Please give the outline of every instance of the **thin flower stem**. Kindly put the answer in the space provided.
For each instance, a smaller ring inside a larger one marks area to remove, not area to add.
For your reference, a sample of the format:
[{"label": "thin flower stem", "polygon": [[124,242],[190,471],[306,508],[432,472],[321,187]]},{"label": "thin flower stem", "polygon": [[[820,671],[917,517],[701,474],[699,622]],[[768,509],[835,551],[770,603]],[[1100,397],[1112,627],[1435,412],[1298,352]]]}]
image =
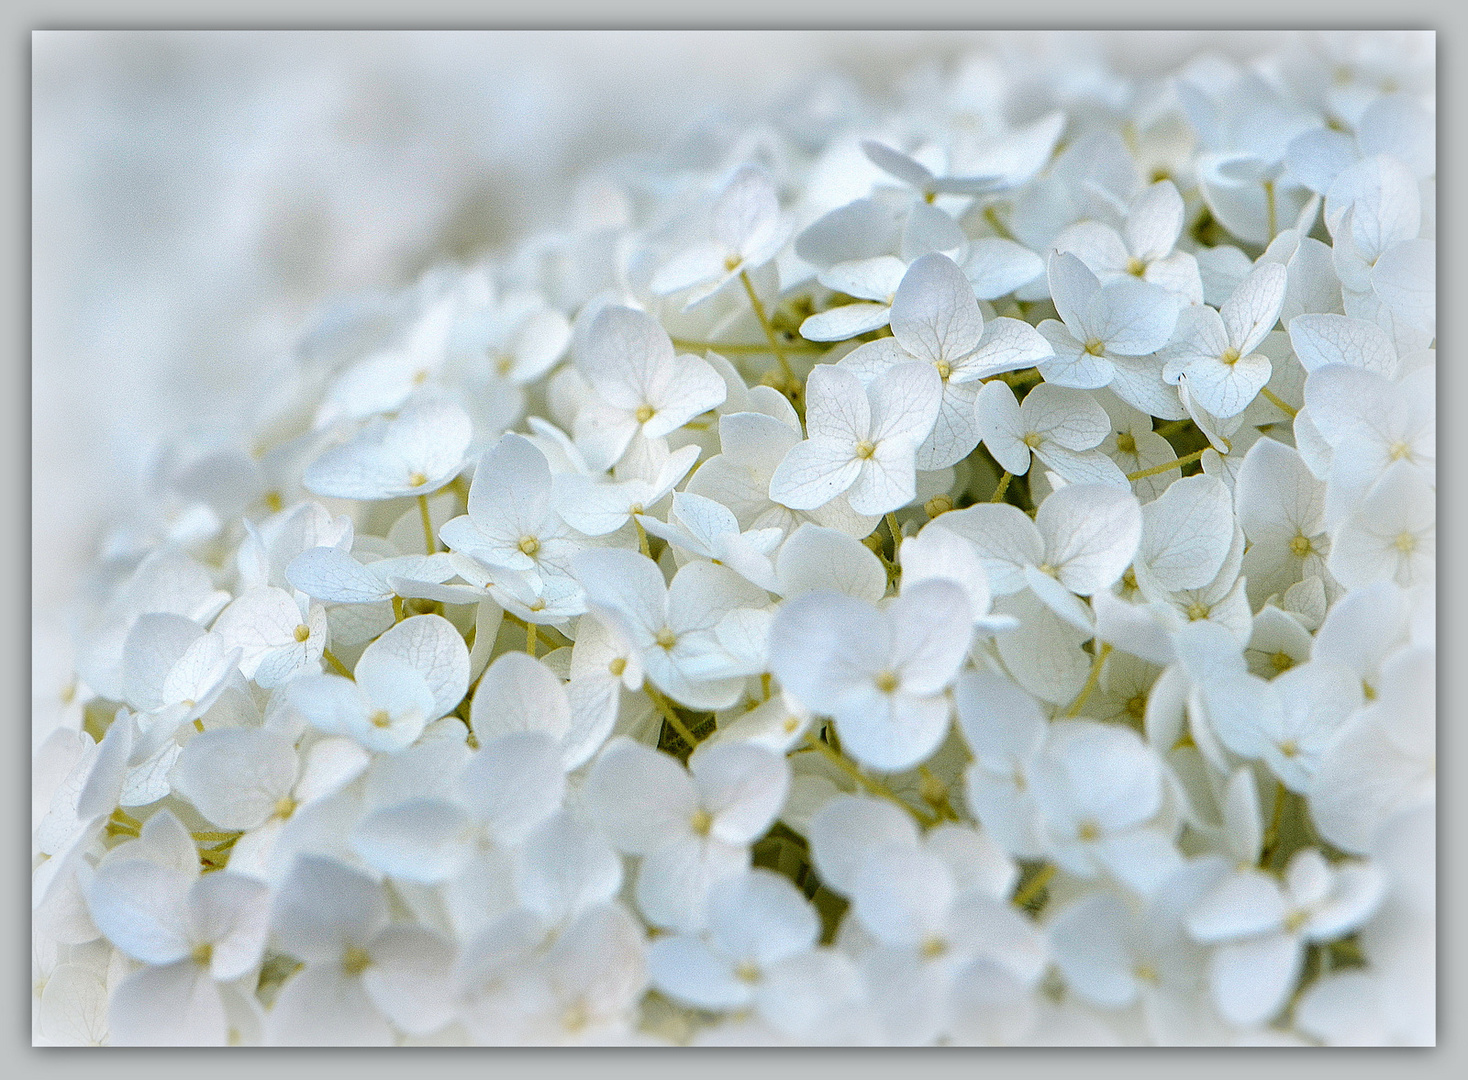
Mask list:
[{"label": "thin flower stem", "polygon": [[402,597],[395,594],[392,598],[392,604],[395,623],[403,621],[406,616],[405,606]]},{"label": "thin flower stem", "polygon": [[323,649],[323,657],[332,668],[339,674],[349,679],[353,678],[352,674],[332,652],[328,649]]},{"label": "thin flower stem", "polygon": [[1180,457],[1170,462],[1135,472],[1126,474],[1126,479],[1132,481],[1157,475],[1176,469],[1199,459],[1210,448],[1206,447],[1189,454]]},{"label": "thin flower stem", "polygon": [[1298,414],[1299,410],[1290,405],[1266,387],[1262,387],[1260,393],[1271,403],[1284,412],[1293,420]]},{"label": "thin flower stem", "polygon": [[635,526],[639,542],[639,548],[642,555],[647,558],[652,559],[649,539],[646,530],[634,513],[632,520]]},{"label": "thin flower stem", "polygon": [[788,383],[793,385],[797,380],[783,349],[777,339],[776,333],[746,271],[740,270],[740,279],[750,301],[754,313],[769,343],[770,350],[775,356]]},{"label": "thin flower stem", "polygon": [[902,538],[901,530],[896,520],[894,513],[888,512],[884,517],[892,539],[892,558],[895,562],[898,556],[898,550],[900,546]]},{"label": "thin flower stem", "polygon": [[[759,355],[773,352],[769,344],[709,342],[675,337],[672,341],[676,349],[691,351],[710,351],[739,355]],[[823,343],[807,343],[798,342],[783,344],[784,352],[796,354],[817,354],[826,352],[831,346]]]},{"label": "thin flower stem", "polygon": [[859,784],[872,793],[891,802],[912,814],[917,821],[925,827],[935,824],[938,818],[912,806],[902,799],[885,784],[861,770],[859,766],[844,755],[820,740],[816,733],[812,732],[807,738],[807,746],[819,752]]},{"label": "thin flower stem", "polygon": [[430,512],[426,495],[417,495],[417,500],[421,516],[425,539],[426,553],[431,556],[436,553],[437,547],[434,536]]},{"label": "thin flower stem", "polygon": [[670,725],[690,749],[697,747],[698,741],[677,714],[671,702],[662,694],[648,685],[645,689],[657,710]]},{"label": "thin flower stem", "polygon": [[538,634],[538,625],[531,622],[527,622],[526,627],[526,652],[533,658],[537,657]]},{"label": "thin flower stem", "polygon": [[1012,479],[1012,474],[1006,470],[1003,473],[990,500],[991,503],[997,503],[1002,502]]},{"label": "thin flower stem", "polygon": [[502,614],[503,619],[508,621],[513,625],[526,629],[528,634],[530,626],[536,625],[537,640],[543,637],[548,645],[553,648],[558,648],[570,644],[569,640],[553,627],[539,624],[533,624],[516,616],[512,612],[505,610]]},{"label": "thin flower stem", "polygon": [[1092,664],[1086,680],[1080,691],[1064,711],[1062,715],[1066,717],[1074,717],[1078,715],[1085,702],[1098,684],[1100,675],[1105,662],[1112,650],[1112,645],[1108,643],[1101,643]]},{"label": "thin flower stem", "polygon": [[1267,227],[1271,241],[1277,233],[1277,202],[1274,182],[1266,180],[1262,183],[1266,197],[1267,219]]},{"label": "thin flower stem", "polygon": [[1026,906],[1039,896],[1056,874],[1058,868],[1053,864],[1046,864],[1030,879],[1022,890],[1016,893],[1011,902],[1014,906],[1022,908]]},{"label": "thin flower stem", "polygon": [[983,216],[985,220],[1000,238],[1008,240],[1015,240],[1014,234],[1000,218],[995,204],[991,203],[983,209]]}]

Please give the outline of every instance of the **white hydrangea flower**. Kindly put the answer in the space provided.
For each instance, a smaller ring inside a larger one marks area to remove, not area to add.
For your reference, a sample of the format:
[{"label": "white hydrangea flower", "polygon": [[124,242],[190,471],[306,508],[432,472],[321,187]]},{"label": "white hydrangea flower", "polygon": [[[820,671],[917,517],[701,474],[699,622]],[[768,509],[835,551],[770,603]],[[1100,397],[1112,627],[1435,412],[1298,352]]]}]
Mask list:
[{"label": "white hydrangea flower", "polygon": [[1259,40],[1231,59],[1199,55],[1147,77],[1085,36],[983,45],[946,70],[914,68],[888,97],[829,72],[754,114],[734,109],[660,156],[610,163],[580,177],[562,223],[504,239],[494,257],[329,307],[283,355],[267,399],[227,407],[235,422],[160,448],[102,533],[67,644],[41,627],[32,711],[32,1040],[45,1045],[1425,1045],[1435,1038],[1436,587],[1436,168],[1432,37],[1374,31]]},{"label": "white hydrangea flower", "polygon": [[726,399],[727,386],[709,362],[694,356],[676,356],[670,337],[649,314],[629,308],[610,305],[602,310],[588,328],[585,343],[576,353],[576,367],[595,394],[575,415],[574,438],[590,465],[607,468],[619,461],[637,435],[651,440],[668,435],[701,414],[715,408]]},{"label": "white hydrangea flower", "polygon": [[620,738],[606,745],[588,775],[583,793],[611,842],[624,853],[642,856],[636,883],[637,906],[652,924],[690,933],[705,926],[708,891],[717,882],[749,868],[749,844],[766,830],[782,810],[789,784],[789,769],[780,755],[750,744],[711,745],[691,758],[687,772],[672,757]]},{"label": "white hydrangea flower", "polygon": [[1045,320],[1037,328],[1051,344],[1055,356],[1039,365],[1046,380],[1062,386],[1089,389],[1107,386],[1133,406],[1165,419],[1180,418],[1184,413],[1174,393],[1163,380],[1161,360],[1151,358],[1170,341],[1179,317],[1179,300],[1163,288],[1128,276],[1103,285],[1078,257],[1065,252],[1051,254],[1048,267],[1050,289],[1061,321]]},{"label": "white hydrangea flower", "polygon": [[916,495],[915,454],[934,426],[942,402],[941,379],[933,366],[910,361],[891,368],[864,385],[857,375],[834,365],[818,365],[807,382],[807,439],[790,448],[770,479],[769,496],[774,501],[798,510],[815,510],[844,493],[854,512],[874,515],[896,510]]},{"label": "white hydrangea flower", "polygon": [[932,430],[917,450],[916,467],[928,471],[944,468],[969,455],[980,440],[973,411],[981,380],[1000,373],[1029,367],[1053,354],[1049,345],[1028,323],[1002,318],[985,323],[970,283],[952,261],[939,253],[918,258],[908,269],[894,298],[891,319],[893,336],[860,346],[838,363],[870,384],[877,376],[901,364],[917,361],[932,364],[942,380],[942,402]]},{"label": "white hydrangea flower", "polygon": [[834,717],[844,746],[864,765],[891,772],[910,767],[930,756],[947,733],[951,706],[944,692],[951,683],[967,651],[972,631],[972,616],[963,589],[948,580],[931,580],[910,588],[883,610],[842,594],[812,591],[782,606],[770,631],[771,668],[784,687],[811,710]]},{"label": "white hydrangea flower", "polygon": [[471,436],[471,421],[463,409],[451,403],[430,401],[407,407],[393,419],[373,421],[350,441],[326,451],[306,468],[303,483],[314,494],[337,498],[373,500],[432,494],[460,473]]}]

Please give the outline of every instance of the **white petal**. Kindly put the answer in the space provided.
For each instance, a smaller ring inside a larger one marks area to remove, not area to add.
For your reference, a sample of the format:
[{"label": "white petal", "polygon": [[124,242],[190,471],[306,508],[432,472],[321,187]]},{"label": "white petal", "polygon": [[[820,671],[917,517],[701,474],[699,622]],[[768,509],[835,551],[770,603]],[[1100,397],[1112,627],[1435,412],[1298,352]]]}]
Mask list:
[{"label": "white petal", "polygon": [[698,802],[694,784],[675,758],[619,737],[608,744],[593,764],[583,787],[583,794],[596,813],[596,820],[617,848],[632,854],[645,854],[688,834]]},{"label": "white petal", "polygon": [[462,637],[452,623],[437,614],[410,617],[396,625],[370,645],[356,664],[359,670],[383,657],[393,657],[411,666],[423,677],[434,697],[434,715],[427,718],[431,721],[452,711],[463,698],[468,688],[469,674],[468,649]]},{"label": "white petal", "polygon": [[914,358],[932,363],[966,356],[977,348],[984,329],[984,321],[971,285],[958,266],[945,256],[935,253],[918,258],[908,269],[893,301],[891,323],[894,337]]},{"label": "white petal", "polygon": [[1215,1001],[1222,1016],[1236,1027],[1250,1027],[1268,1020],[1283,1006],[1298,973],[1303,951],[1295,939],[1287,935],[1279,934],[1244,942],[1224,945],[1216,949],[1211,960],[1209,975]]},{"label": "white petal", "polygon": [[730,844],[747,844],[763,834],[779,815],[788,792],[790,773],[783,757],[763,747],[747,744],[712,745],[694,754],[689,765],[701,804],[713,817],[709,835],[714,839]]},{"label": "white petal", "polygon": [[1143,511],[1133,494],[1107,485],[1071,484],[1045,499],[1036,515],[1035,524],[1045,542],[1045,559],[1057,570],[1058,581],[1072,592],[1085,596],[1107,588],[1116,581],[1131,562],[1141,538]]},{"label": "white petal", "polygon": [[815,814],[810,823],[809,836],[813,858],[823,885],[843,895],[850,896],[856,888],[858,872],[868,849],[879,844],[916,845],[918,834],[912,817],[889,803],[865,796],[843,795],[832,798]]},{"label": "white petal", "polygon": [[288,739],[271,730],[236,728],[205,732],[189,741],[173,769],[172,780],[176,791],[195,805],[210,822],[219,828],[246,830],[259,826],[274,812],[277,802],[289,794],[297,778],[298,758]]}]

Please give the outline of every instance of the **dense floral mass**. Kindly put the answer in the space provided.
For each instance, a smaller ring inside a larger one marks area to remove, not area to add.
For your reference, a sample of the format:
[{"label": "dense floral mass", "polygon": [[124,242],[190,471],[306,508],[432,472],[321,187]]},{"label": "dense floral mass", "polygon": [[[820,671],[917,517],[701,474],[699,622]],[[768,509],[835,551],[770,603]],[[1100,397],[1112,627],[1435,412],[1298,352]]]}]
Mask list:
[{"label": "dense floral mass", "polygon": [[152,498],[110,537],[77,629],[77,681],[33,755],[35,1037],[59,1044],[1417,1044],[1434,1042],[1435,155],[1432,35],[1307,38],[1249,64],[1203,56],[1163,79],[1049,71],[979,55],[885,109],[852,93],[821,93],[731,140],[590,173],[567,223],[477,267],[436,269],[389,303],[332,310],[301,339],[294,379],[261,411],[250,442],[181,446],[160,465]]}]

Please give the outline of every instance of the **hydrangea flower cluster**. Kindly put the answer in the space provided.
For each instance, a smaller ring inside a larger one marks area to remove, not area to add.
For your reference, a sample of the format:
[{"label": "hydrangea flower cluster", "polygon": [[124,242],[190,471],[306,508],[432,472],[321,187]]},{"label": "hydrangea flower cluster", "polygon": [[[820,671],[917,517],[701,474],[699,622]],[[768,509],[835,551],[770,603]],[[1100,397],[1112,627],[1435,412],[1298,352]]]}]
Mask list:
[{"label": "hydrangea flower cluster", "polygon": [[77,631],[77,684],[34,754],[34,961],[36,1038],[53,1044],[1053,1044],[1432,1043],[1434,1036],[1434,110],[1431,37],[1372,34],[1310,40],[1248,65],[1204,57],[1160,81],[1096,70],[1046,76],[981,55],[892,108],[837,92],[691,151],[594,173],[570,221],[479,267],[438,269],[385,305],[335,309],[302,339],[294,378],[239,440],[179,447],[105,551]]}]

